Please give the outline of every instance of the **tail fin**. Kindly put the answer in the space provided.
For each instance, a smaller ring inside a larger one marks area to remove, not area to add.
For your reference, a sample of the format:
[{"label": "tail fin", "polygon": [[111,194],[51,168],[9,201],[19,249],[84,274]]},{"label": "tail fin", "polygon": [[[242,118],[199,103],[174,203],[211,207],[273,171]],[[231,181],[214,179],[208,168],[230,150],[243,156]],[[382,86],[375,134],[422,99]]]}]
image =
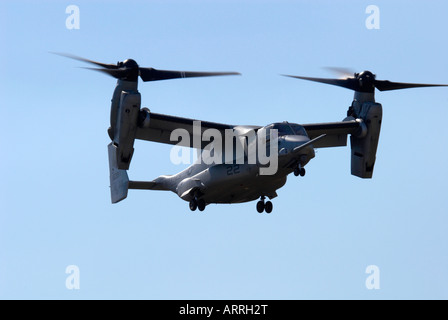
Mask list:
[{"label": "tail fin", "polygon": [[116,146],[111,142],[108,146],[110,177],[111,201],[115,204],[127,198],[128,192],[129,189],[144,190],[163,190],[168,191],[170,190],[163,181],[166,179],[166,176],[162,176],[154,181],[130,181],[126,170],[118,169],[117,160],[117,154],[118,150]]},{"label": "tail fin", "polygon": [[110,179],[111,199],[112,203],[117,203],[123,200],[127,197],[129,185],[129,180],[128,175],[126,170],[118,169],[117,160],[117,148],[112,142],[108,146],[109,165],[110,173]]}]

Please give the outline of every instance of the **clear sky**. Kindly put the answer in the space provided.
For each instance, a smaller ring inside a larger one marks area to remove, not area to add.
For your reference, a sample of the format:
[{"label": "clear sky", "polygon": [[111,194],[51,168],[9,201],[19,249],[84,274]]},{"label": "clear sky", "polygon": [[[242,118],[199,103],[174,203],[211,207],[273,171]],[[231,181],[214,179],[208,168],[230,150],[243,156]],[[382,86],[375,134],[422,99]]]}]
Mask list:
[{"label": "clear sky", "polygon": [[[114,78],[79,68],[87,65],[48,53],[52,51],[66,52],[109,63],[133,57],[141,66],[179,70],[240,71],[244,76],[139,83],[143,105],[155,112],[232,124],[264,125],[276,121],[307,123],[343,120],[354,95],[350,90],[282,77],[278,74],[333,77],[323,66],[349,67],[357,71],[370,70],[383,80],[411,82],[448,83],[446,38],[448,1],[198,1],[0,1],[0,56],[2,63],[0,117],[1,176],[0,183],[0,298],[117,299],[273,299],[344,298],[365,299],[448,298],[448,183],[447,148],[448,88],[429,88],[378,93],[376,97],[384,106],[384,119],[373,180],[362,180],[350,175],[350,148],[318,149],[316,157],[308,164],[306,178],[289,177],[287,185],[279,190],[272,215],[256,213],[255,202],[235,205],[209,205],[204,213],[190,212],[188,204],[169,192],[131,191],[127,200],[113,206],[110,202],[107,152],[110,100],[115,84]],[[170,163],[170,146],[138,141],[129,174],[132,180],[151,180],[162,174],[172,174],[184,168]],[[380,30],[366,29],[366,6],[373,4],[380,8]],[[80,269],[80,290],[67,290],[65,270],[71,264]],[[80,8],[80,30],[66,28],[66,7],[73,4]],[[380,290],[366,289],[367,266],[376,265],[380,271]]]}]

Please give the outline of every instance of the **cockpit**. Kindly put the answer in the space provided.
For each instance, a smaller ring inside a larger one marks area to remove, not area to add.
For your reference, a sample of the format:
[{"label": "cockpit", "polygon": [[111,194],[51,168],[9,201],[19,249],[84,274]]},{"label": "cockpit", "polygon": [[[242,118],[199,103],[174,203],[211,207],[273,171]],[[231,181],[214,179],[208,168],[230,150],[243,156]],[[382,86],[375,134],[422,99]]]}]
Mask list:
[{"label": "cockpit", "polygon": [[266,133],[268,135],[270,134],[270,130],[273,129],[277,129],[278,131],[278,135],[279,137],[287,135],[297,135],[304,136],[308,137],[308,136],[305,129],[301,125],[297,124],[289,123],[285,121],[286,122],[278,123],[274,123],[269,125],[265,127]]}]

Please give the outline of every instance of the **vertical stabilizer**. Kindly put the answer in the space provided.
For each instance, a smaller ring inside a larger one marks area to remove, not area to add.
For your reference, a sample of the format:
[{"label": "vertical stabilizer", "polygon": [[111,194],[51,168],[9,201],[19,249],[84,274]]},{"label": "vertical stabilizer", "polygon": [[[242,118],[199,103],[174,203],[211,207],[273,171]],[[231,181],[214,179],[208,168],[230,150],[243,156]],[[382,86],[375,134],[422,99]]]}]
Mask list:
[{"label": "vertical stabilizer", "polygon": [[128,175],[126,170],[118,169],[117,160],[117,148],[112,142],[108,146],[109,165],[110,175],[110,183],[111,199],[112,203],[117,203],[123,200],[127,197],[129,184],[129,180]]}]

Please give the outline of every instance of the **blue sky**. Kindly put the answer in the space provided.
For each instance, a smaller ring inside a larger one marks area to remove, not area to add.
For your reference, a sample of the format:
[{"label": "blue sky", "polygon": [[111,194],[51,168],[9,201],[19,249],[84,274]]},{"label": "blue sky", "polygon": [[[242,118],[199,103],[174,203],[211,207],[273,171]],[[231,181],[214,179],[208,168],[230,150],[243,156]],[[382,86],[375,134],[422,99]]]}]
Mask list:
[{"label": "blue sky", "polygon": [[[114,79],[78,68],[86,65],[47,53],[51,51],[66,52],[109,63],[133,57],[141,66],[178,70],[240,71],[244,76],[140,83],[143,105],[155,112],[226,123],[263,125],[277,121],[308,123],[342,120],[354,94],[349,90],[281,77],[278,74],[333,77],[323,66],[349,67],[356,71],[371,70],[381,79],[410,82],[447,83],[446,1],[195,1],[0,1],[0,28],[2,72],[0,79],[1,180],[0,189],[0,298],[115,299],[290,299],[324,298],[385,299],[448,299],[447,177],[448,133],[446,129],[448,88],[433,88],[377,93],[377,100],[383,104],[384,118],[373,180],[362,180],[350,175],[350,147],[318,150],[315,158],[308,164],[306,178],[289,177],[288,184],[277,193],[272,214],[257,214],[254,203],[234,205],[209,205],[204,213],[190,212],[186,203],[170,192],[131,191],[127,200],[115,205],[110,204],[107,152],[110,101],[115,83]],[[151,180],[161,174],[172,174],[184,168],[169,162],[170,146],[138,141],[129,177],[138,180]],[[80,8],[80,30],[67,30],[65,8],[72,3]],[[380,30],[367,30],[365,8],[372,3],[380,8]],[[71,264],[80,268],[80,290],[67,290],[65,268]],[[366,266],[375,265],[380,268],[380,290],[366,290]]]}]

